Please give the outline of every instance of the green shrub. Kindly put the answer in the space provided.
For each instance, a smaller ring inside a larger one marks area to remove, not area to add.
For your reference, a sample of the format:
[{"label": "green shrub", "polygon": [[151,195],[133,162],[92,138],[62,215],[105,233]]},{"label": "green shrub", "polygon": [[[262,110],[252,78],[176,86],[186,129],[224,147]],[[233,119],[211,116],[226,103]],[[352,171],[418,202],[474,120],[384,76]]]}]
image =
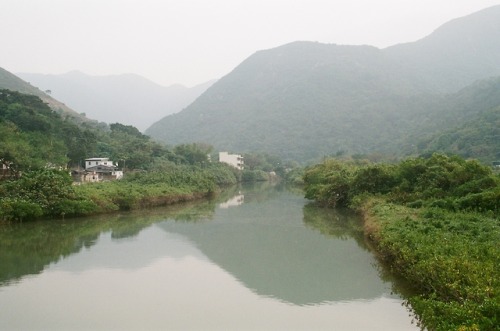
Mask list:
[{"label": "green shrub", "polygon": [[21,221],[23,220],[37,218],[43,215],[43,209],[39,204],[19,198],[5,198],[0,201],[0,218],[4,220],[17,220]]}]

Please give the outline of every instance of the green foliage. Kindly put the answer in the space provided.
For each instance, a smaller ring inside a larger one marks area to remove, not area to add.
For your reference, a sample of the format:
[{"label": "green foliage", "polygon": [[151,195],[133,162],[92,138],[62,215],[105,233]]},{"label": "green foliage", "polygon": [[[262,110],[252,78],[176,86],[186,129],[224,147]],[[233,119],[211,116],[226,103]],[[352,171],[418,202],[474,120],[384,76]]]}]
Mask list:
[{"label": "green foliage", "polygon": [[0,219],[5,220],[19,220],[32,219],[37,218],[43,215],[43,210],[41,206],[35,202],[29,201],[22,198],[10,197],[5,197],[0,200]]},{"label": "green foliage", "polygon": [[2,200],[0,211],[1,218],[5,220],[15,220],[32,219],[44,216],[80,215],[92,211],[93,207],[93,203],[77,195],[72,184],[72,180],[67,172],[49,169],[43,169],[24,173],[19,179],[6,181],[0,184],[0,196]]},{"label": "green foliage", "polygon": [[0,158],[14,165],[14,172],[32,169],[40,169],[48,166],[59,167],[64,167],[75,164],[95,151],[96,135],[89,129],[81,128],[72,122],[62,118],[38,97],[31,95],[27,95],[7,90],[0,90],[0,133],[2,137],[0,144]]},{"label": "green foliage", "polygon": [[500,305],[500,269],[500,251],[498,244],[500,237],[500,225],[497,219],[475,213],[456,213],[436,208],[424,208],[418,211],[380,202],[371,209],[372,216],[382,224],[377,245],[379,252],[390,264],[394,271],[404,276],[420,294],[409,299],[422,324],[432,330],[453,330],[466,327],[482,330],[493,330],[498,324]]},{"label": "green foliage", "polygon": [[128,175],[123,180],[111,182],[78,186],[77,192],[91,200],[98,206],[96,212],[102,212],[118,210],[128,210],[156,206],[168,205],[180,201],[185,201],[212,194],[218,191],[224,186],[236,184],[234,173],[228,167],[221,164],[214,164],[203,168],[184,165],[171,165],[169,169],[162,169],[162,171],[138,172]]},{"label": "green foliage", "polygon": [[218,192],[223,187],[236,184],[237,179],[229,167],[218,163],[201,168],[185,165],[171,165],[169,169],[164,168],[160,171],[138,172],[129,174],[124,180],[73,186],[70,177],[67,172],[46,169],[26,173],[17,180],[0,182],[0,220],[28,220],[43,217],[57,217],[85,215],[166,205],[181,201],[191,200]]},{"label": "green foliage", "polygon": [[248,170],[244,169],[242,173],[242,181],[245,182],[251,182],[268,181],[270,177],[268,173],[261,170]]},{"label": "green foliage", "polygon": [[[456,154],[466,158],[473,157],[487,163],[500,159],[500,108],[498,105],[500,102],[496,100],[497,102],[490,105],[485,105],[487,111],[482,112],[470,111],[473,115],[463,114],[455,114],[457,118],[462,118],[465,116],[471,116],[470,120],[459,122],[453,127],[435,132],[431,133],[426,137],[421,139],[418,145],[417,153],[430,153],[434,151],[438,151]],[[500,88],[500,79],[495,86],[496,89]],[[474,110],[482,108],[476,104]],[[457,121],[455,119],[450,119],[451,124]],[[491,99],[491,97],[486,96],[486,98]]]},{"label": "green foliage", "polygon": [[37,97],[0,89],[0,133],[2,137],[0,144],[0,159],[13,165],[13,170],[17,172],[30,169],[38,169],[48,165],[65,166],[68,161],[66,154],[67,150],[64,141],[64,133],[59,129],[65,122]]},{"label": "green foliage", "polygon": [[315,200],[320,203],[331,206],[347,206],[350,200],[350,190],[356,168],[354,165],[332,159],[327,159],[322,163],[306,169],[304,176],[305,188],[305,197],[309,199]]},{"label": "green foliage", "polygon": [[174,147],[174,153],[180,157],[183,162],[188,164],[195,165],[206,165],[209,161],[209,156],[213,149],[213,147],[209,145],[205,144],[197,143],[190,144],[182,144]]},{"label": "green foliage", "polygon": [[441,154],[434,154],[429,157],[408,158],[397,165],[377,164],[363,165],[329,159],[320,164],[307,168],[304,175],[305,189],[306,198],[315,200],[321,203],[333,206],[339,205],[344,206],[350,205],[356,197],[364,194],[385,195],[392,201],[413,207],[430,206],[437,206],[453,210],[473,210],[490,211],[495,213],[499,212],[498,192],[500,185],[499,177],[494,175],[491,169],[475,160],[465,160],[457,156],[448,156]]},{"label": "green foliage", "polygon": [[380,164],[376,165],[370,165],[357,169],[354,177],[352,183],[350,194],[352,196],[364,193],[377,193],[385,194],[390,192],[397,183],[397,179],[395,175],[395,166],[391,165]]},{"label": "green foliage", "polygon": [[285,179],[286,182],[296,186],[300,186],[304,185],[304,168],[298,167],[296,167],[286,172]]}]

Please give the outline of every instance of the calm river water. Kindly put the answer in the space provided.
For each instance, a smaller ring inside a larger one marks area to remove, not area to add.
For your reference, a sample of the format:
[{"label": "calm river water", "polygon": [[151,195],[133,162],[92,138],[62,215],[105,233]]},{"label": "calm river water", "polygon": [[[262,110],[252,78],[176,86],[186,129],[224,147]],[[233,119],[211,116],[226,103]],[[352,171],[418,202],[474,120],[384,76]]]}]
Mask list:
[{"label": "calm river water", "polygon": [[0,226],[0,330],[386,330],[417,330],[400,296],[394,294],[394,282],[380,266],[364,242],[360,232],[359,219],[352,215],[310,206],[301,194],[264,184],[258,187],[238,188],[215,200],[173,206],[166,208],[81,219],[59,220]]}]

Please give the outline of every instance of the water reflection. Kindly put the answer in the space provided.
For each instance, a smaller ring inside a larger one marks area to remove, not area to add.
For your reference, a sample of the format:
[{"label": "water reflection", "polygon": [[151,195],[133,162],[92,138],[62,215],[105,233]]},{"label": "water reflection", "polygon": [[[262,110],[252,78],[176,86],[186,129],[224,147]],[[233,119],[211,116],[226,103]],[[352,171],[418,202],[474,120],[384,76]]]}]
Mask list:
[{"label": "water reflection", "polygon": [[[334,301],[367,300],[390,294],[390,284],[381,281],[372,255],[365,247],[359,225],[359,220],[355,215],[317,208],[313,206],[303,207],[304,201],[300,196],[282,192],[279,199],[253,199],[254,194],[248,192],[246,202],[236,209],[219,209],[212,223],[199,226],[169,222],[162,222],[158,226],[167,232],[180,234],[191,241],[213,262],[231,274],[254,292],[265,297],[271,297],[296,305],[312,305]],[[329,235],[318,235],[318,230],[325,232]],[[332,240],[332,235],[343,240]],[[311,229],[303,228],[305,222]]]},{"label": "water reflection", "polygon": [[120,214],[106,215],[79,219],[55,220],[47,220],[22,224],[14,223],[0,225],[0,286],[19,279],[26,275],[39,274],[48,266],[69,257],[95,245],[102,234],[109,234],[110,238],[117,240],[135,237],[144,229],[160,221],[167,219],[183,222],[194,222],[212,219],[216,206],[216,201],[204,201],[180,204],[166,208],[160,208]]},{"label": "water reflection", "polygon": [[[258,187],[235,188],[214,200],[173,206],[168,208],[84,219],[4,225],[0,229],[0,306],[8,308],[0,310],[0,329],[118,329],[123,330],[156,329],[333,329],[412,329],[405,311],[400,305],[401,300],[391,294],[391,283],[380,279],[374,258],[364,243],[358,218],[349,213],[320,209],[306,203],[301,196],[264,184]],[[17,317],[18,311],[26,311],[24,318]]]}]

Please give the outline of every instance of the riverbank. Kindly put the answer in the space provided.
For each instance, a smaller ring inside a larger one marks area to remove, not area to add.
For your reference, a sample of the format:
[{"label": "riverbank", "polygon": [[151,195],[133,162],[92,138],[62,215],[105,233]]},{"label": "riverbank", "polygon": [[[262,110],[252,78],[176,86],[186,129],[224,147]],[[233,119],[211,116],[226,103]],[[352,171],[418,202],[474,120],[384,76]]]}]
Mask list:
[{"label": "riverbank", "polygon": [[375,248],[380,259],[391,268],[395,274],[402,275],[419,295],[409,297],[408,301],[419,319],[421,325],[431,330],[494,330],[499,326],[500,298],[500,272],[498,267],[500,263],[500,250],[498,246],[500,238],[500,226],[497,219],[477,213],[456,213],[434,208],[424,208],[414,209],[390,203],[382,199],[367,199],[360,207],[364,220],[365,236]]},{"label": "riverbank", "polygon": [[72,185],[72,180],[66,172],[62,171],[46,169],[27,173],[17,180],[4,182],[0,186],[0,221],[15,221],[32,220],[40,218],[58,218],[94,215],[123,210],[131,210],[162,206],[203,198],[217,193],[227,186],[236,184],[238,180],[234,172],[226,166],[218,164],[202,168],[190,166],[173,166],[162,171],[142,172],[128,174],[123,180],[88,184],[76,186]]},{"label": "riverbank", "polygon": [[331,207],[350,207],[361,211],[364,217],[364,232],[382,261],[391,268],[392,272],[403,277],[417,294],[408,296],[408,302],[418,318],[421,327],[430,330],[497,330],[500,323],[500,241],[500,177],[489,168],[474,160],[465,160],[458,157],[435,154],[429,157],[411,158],[396,164],[375,164],[329,159],[305,170],[305,197]]}]

